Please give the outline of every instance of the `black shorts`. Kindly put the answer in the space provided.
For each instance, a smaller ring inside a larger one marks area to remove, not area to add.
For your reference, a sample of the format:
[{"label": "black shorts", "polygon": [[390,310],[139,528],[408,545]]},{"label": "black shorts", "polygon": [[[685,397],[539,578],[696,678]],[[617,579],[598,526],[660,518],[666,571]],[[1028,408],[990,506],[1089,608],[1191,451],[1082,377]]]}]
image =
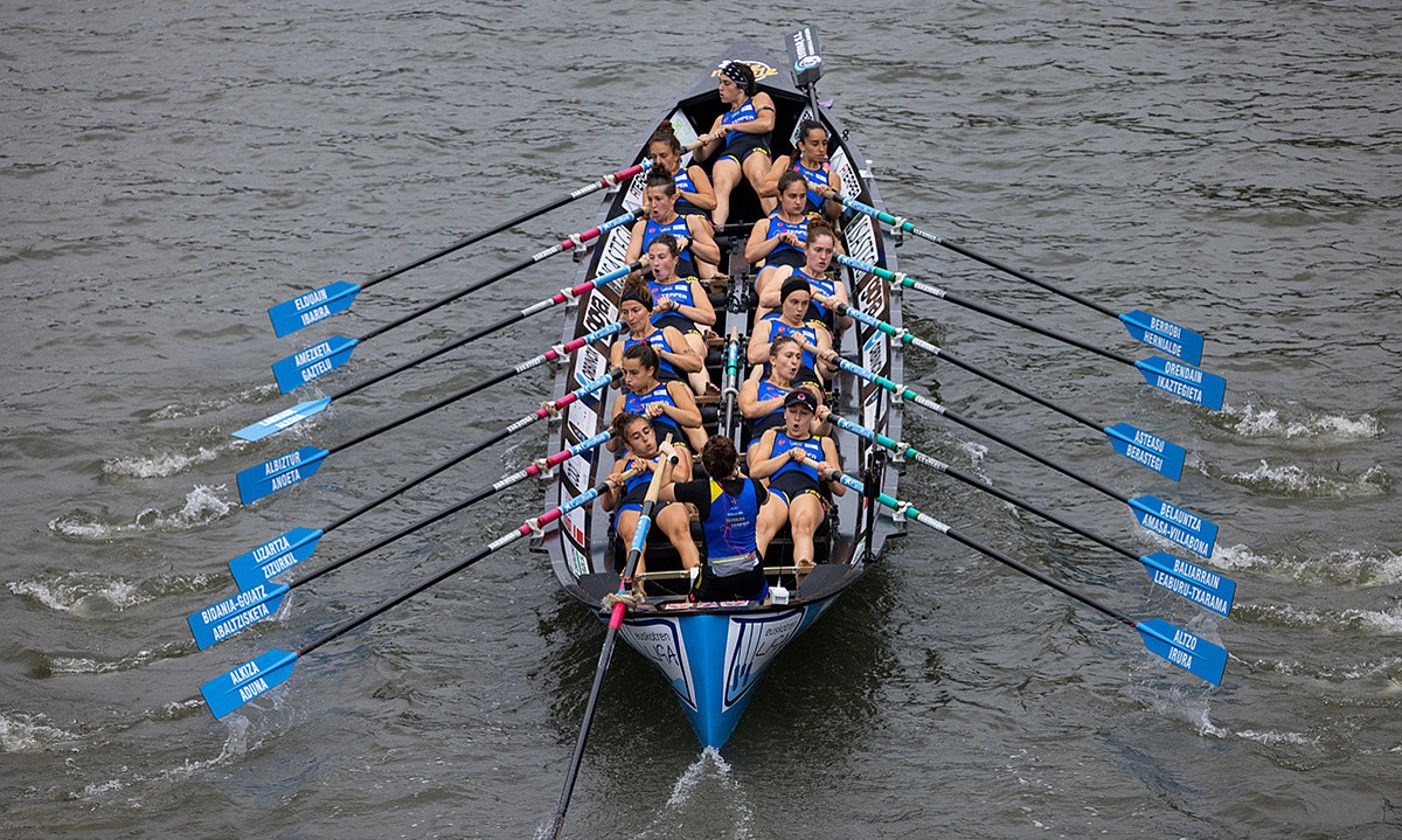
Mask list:
[{"label": "black shorts", "polygon": [[728,144],[723,150],[720,158],[730,158],[738,164],[742,165],[749,156],[756,152],[762,152],[767,159],[770,154],[768,143],[769,135],[759,135],[740,132],[733,143]]},{"label": "black shorts", "polygon": [[790,470],[771,479],[768,489],[771,493],[779,495],[787,505],[791,505],[800,495],[811,494],[821,502],[822,496],[817,480],[798,470]]},{"label": "black shorts", "polygon": [[803,251],[795,250],[791,246],[781,249],[777,247],[764,260],[765,267],[787,266],[794,269],[800,269],[804,267],[806,262],[806,257]]},{"label": "black shorts", "polygon": [[768,594],[768,585],[761,565],[749,571],[725,577],[718,577],[709,573],[707,567],[703,565],[701,573],[696,580],[688,598],[693,602],[706,601],[744,600],[762,601]]},{"label": "black shorts", "polygon": [[683,335],[692,334],[701,335],[700,328],[694,323],[681,314],[674,312],[668,312],[656,320],[653,325],[659,329],[663,329],[669,326],[674,327]]}]

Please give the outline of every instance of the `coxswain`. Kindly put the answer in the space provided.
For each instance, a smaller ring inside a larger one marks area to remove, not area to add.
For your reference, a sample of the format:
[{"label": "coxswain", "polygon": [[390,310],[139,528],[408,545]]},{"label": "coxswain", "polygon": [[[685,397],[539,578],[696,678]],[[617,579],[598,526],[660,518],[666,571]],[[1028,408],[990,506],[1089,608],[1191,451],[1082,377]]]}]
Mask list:
[{"label": "coxswain", "polygon": [[806,231],[810,217],[804,209],[807,195],[807,182],[797,172],[785,172],[779,179],[779,204],[777,209],[755,223],[744,248],[744,258],[751,263],[764,263],[756,283],[762,280],[766,272],[781,266],[796,268],[803,266]]},{"label": "coxswain", "polygon": [[797,338],[792,335],[781,335],[771,342],[767,376],[763,366],[755,366],[753,373],[741,386],[737,398],[740,413],[749,423],[749,438],[751,442],[747,450],[747,461],[753,464],[759,441],[767,430],[784,426],[784,401],[788,394],[796,388],[809,389],[821,401],[821,390],[813,382],[795,382],[802,364],[803,350]]},{"label": "coxswain", "polygon": [[701,414],[689,387],[680,381],[660,381],[657,377],[659,360],[651,345],[646,342],[637,342],[623,351],[619,366],[623,372],[624,391],[615,399],[610,415],[611,419],[621,413],[626,412],[640,415],[651,421],[659,436],[665,436],[669,431],[680,438],[698,452],[707,438],[702,425]]},{"label": "coxswain", "polygon": [[[676,447],[665,454],[661,452],[656,434],[646,418],[625,411],[617,415],[611,425],[615,440],[622,440],[626,455],[615,461],[611,474],[606,478],[607,488],[599,497],[602,510],[614,512],[613,529],[625,546],[632,542],[653,470],[660,468],[664,459],[674,455],[678,458],[670,477],[672,481],[691,481],[693,465],[692,457],[685,446]],[[686,509],[679,505],[664,527],[662,517],[669,506],[660,500],[653,510],[653,519],[681,554],[679,543],[691,544]],[[636,574],[645,571],[645,552],[637,567]],[[676,513],[681,515],[683,532],[677,532]]]},{"label": "coxswain", "polygon": [[[830,360],[832,344],[831,336],[821,324],[808,322],[808,314],[811,292],[808,282],[802,278],[790,277],[780,287],[780,308],[756,320],[747,349],[747,359],[750,364],[758,365],[768,361],[771,342],[780,335],[790,335],[818,349],[816,354],[808,349],[804,350],[799,372],[795,378],[796,383],[807,381],[820,385],[836,371]],[[822,378],[818,376],[820,357]]]},{"label": "coxswain", "polygon": [[[761,192],[763,196],[778,197],[778,180],[784,172],[793,171],[803,176],[807,181],[840,189],[840,181],[835,181],[828,162],[828,150],[829,136],[827,130],[815,120],[806,119],[799,123],[796,146],[797,158],[792,155],[781,155],[775,159]],[[840,216],[842,208],[840,204],[809,189],[806,194],[805,212],[822,215],[834,221]]]},{"label": "coxswain", "polygon": [[658,379],[667,382],[684,379],[687,375],[704,371],[704,357],[695,354],[681,332],[674,326],[656,326],[651,322],[655,304],[647,282],[635,274],[625,282],[619,303],[619,314],[627,333],[612,345],[609,358],[611,367],[620,368],[625,351],[640,343],[650,344],[658,357]]},{"label": "coxswain", "polygon": [[698,215],[708,219],[708,214],[716,208],[716,199],[711,181],[702,167],[694,164],[686,167],[681,166],[682,148],[671,123],[664,123],[650,138],[647,148],[647,155],[653,162],[653,172],[666,172],[673,178],[678,194],[674,209],[680,215]]},{"label": "coxswain", "polygon": [[850,299],[845,283],[840,279],[830,279],[827,275],[837,248],[837,237],[832,227],[820,219],[811,219],[806,230],[805,263],[801,268],[781,267],[762,272],[756,283],[759,300],[757,316],[762,317],[779,304],[782,285],[791,278],[801,278],[809,284],[811,295],[807,320],[820,322],[835,336],[853,324],[851,316],[837,316],[832,307],[833,301],[848,304]]},{"label": "coxswain", "polygon": [[785,523],[791,527],[794,564],[800,567],[812,566],[815,562],[813,536],[826,513],[822,487],[825,480],[834,496],[844,494],[846,488],[839,482],[828,481],[819,477],[829,469],[840,469],[836,444],[828,437],[815,437],[810,430],[819,403],[810,391],[797,388],[785,397],[784,427],[767,431],[761,439],[755,460],[749,461],[751,477],[768,479],[768,489],[778,503],[765,507],[760,524],[760,540],[766,545]]},{"label": "coxswain", "polygon": [[[696,277],[676,276],[679,247],[677,240],[670,234],[661,234],[650,243],[647,250],[651,272],[646,282],[655,304],[650,322],[658,329],[676,328],[696,357],[704,359],[708,351],[702,330],[714,326],[718,317],[706,291]],[[714,387],[703,364],[702,370],[688,374],[687,378],[695,394],[703,394]]]},{"label": "coxswain", "polygon": [[677,237],[679,246],[678,271],[682,276],[713,276],[720,259],[720,251],[712,235],[709,223],[699,216],[680,216],[675,209],[677,193],[676,185],[667,173],[652,171],[645,181],[644,206],[649,217],[637,221],[632,227],[626,258],[628,262],[636,261],[658,235],[667,233]]},{"label": "coxswain", "polygon": [[[711,217],[717,228],[729,220],[731,194],[743,176],[758,195],[771,165],[768,144],[775,120],[774,102],[768,93],[759,92],[753,69],[743,62],[726,60],[719,67],[717,88],[721,102],[729,109],[717,117],[708,133],[697,138],[706,142],[695,154],[697,160],[704,160],[719,152],[719,156],[712,166],[711,171],[717,205]],[[766,213],[774,207],[774,200],[760,197],[761,206]]]},{"label": "coxswain", "polygon": [[[764,601],[768,596],[768,586],[763,567],[763,558],[772,531],[761,541],[758,531],[759,517],[771,495],[760,481],[743,475],[738,469],[738,454],[729,438],[719,434],[709,440],[701,452],[702,464],[709,478],[671,483],[661,489],[659,499],[695,505],[703,532],[700,547],[689,539],[673,540],[685,569],[699,569],[690,593],[690,600],[707,602],[737,600]],[[679,523],[690,525],[683,505],[670,505],[665,515],[674,531]],[[665,444],[661,447],[664,454],[671,454],[672,446]]]}]

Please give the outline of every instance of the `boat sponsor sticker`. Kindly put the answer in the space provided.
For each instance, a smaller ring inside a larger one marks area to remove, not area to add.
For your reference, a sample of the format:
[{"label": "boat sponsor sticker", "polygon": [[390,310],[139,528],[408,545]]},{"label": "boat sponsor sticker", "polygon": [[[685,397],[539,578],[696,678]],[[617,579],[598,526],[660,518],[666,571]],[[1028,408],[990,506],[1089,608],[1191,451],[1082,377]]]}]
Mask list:
[{"label": "boat sponsor sticker", "polygon": [[[571,495],[577,495],[581,488],[591,487],[590,474],[591,464],[587,457],[581,456],[575,456],[566,460],[562,466],[563,478],[571,487]],[[580,542],[584,542],[583,536]]]},{"label": "boat sponsor sticker", "polygon": [[[846,232],[848,249],[852,258],[856,260],[874,265],[879,261],[874,223],[870,216],[862,216],[851,223]],[[864,303],[862,308],[875,314],[877,310],[867,309]]]},{"label": "boat sponsor sticker", "polygon": [[[571,445],[584,441],[598,432],[599,417],[595,409],[585,404],[581,400],[571,403],[567,410],[566,420],[570,437],[566,442]],[[577,486],[584,487],[588,485],[580,482]],[[578,458],[570,458],[571,462]]]},{"label": "boat sponsor sticker", "polygon": [[561,528],[566,537],[567,542],[566,549],[567,564],[573,575],[579,577],[589,572],[588,543],[585,531],[585,510],[577,508],[568,512],[561,521]]},{"label": "boat sponsor sticker", "polygon": [[682,702],[692,711],[696,711],[697,705],[691,667],[675,619],[626,619],[619,630],[631,646],[653,662],[663,673]]},{"label": "boat sponsor sticker", "polygon": [[829,164],[831,172],[837,175],[841,183],[840,191],[847,196],[859,198],[863,193],[863,186],[848,156],[845,148],[839,148],[830,155]]},{"label": "boat sponsor sticker", "polygon": [[[740,61],[746,64],[753,70],[756,81],[760,81],[778,74],[777,69],[761,61],[742,59],[727,59],[724,61]],[[711,78],[718,78],[721,74],[721,70],[717,66],[711,73]]]},{"label": "boat sponsor sticker", "polygon": [[[674,134],[680,144],[684,147],[697,139],[697,135],[689,120],[679,110],[673,112],[668,119]],[[685,150],[679,160],[679,165],[684,168],[692,163],[693,153]],[[640,187],[637,199],[639,208],[641,205],[642,189]],[[628,206],[625,200],[625,209],[634,209]]]},{"label": "boat sponsor sticker", "polygon": [[727,711],[744,697],[758,682],[764,671],[777,655],[802,629],[807,608],[799,608],[794,610],[751,617],[745,616],[733,616],[729,617],[726,664],[722,700],[723,711]]},{"label": "boat sponsor sticker", "polygon": [[[603,247],[602,254],[595,268],[595,277],[611,273],[627,265],[627,250],[631,235],[631,225],[626,225],[614,229],[609,234]],[[609,315],[608,319],[597,326],[616,320],[616,312]],[[612,282],[621,285],[621,278]]]},{"label": "boat sponsor sticker", "polygon": [[[588,345],[579,349],[576,354],[575,373],[575,379],[581,387],[602,377],[606,371],[608,363],[603,354],[592,346]],[[576,404],[588,401],[596,401],[600,398],[592,394],[580,399]],[[580,438],[581,440],[594,434],[590,432]]]},{"label": "boat sponsor sticker", "polygon": [[[797,147],[799,129],[804,121],[817,119],[813,113],[811,107],[805,106],[797,121],[789,139],[790,145]],[[831,158],[830,160],[830,168],[831,166]]]}]

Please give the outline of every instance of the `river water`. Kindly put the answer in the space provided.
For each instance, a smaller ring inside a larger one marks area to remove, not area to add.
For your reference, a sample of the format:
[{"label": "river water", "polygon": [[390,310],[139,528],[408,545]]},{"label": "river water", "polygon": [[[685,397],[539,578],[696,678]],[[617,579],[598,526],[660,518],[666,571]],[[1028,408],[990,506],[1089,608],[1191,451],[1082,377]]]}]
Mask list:
[{"label": "river water", "polygon": [[[528,484],[295,593],[276,620],[206,653],[191,644],[183,616],[228,594],[225,560],[292,526],[318,527],[533,406],[549,387],[543,372],[334,457],[312,481],[241,509],[232,474],[297,445],[334,443],[539,350],[557,321],[518,329],[360,393],[304,429],[257,445],[233,442],[229,432],[282,406],[265,366],[320,334],[357,334],[594,223],[592,198],[365,293],[350,313],[294,339],[273,339],[263,309],[305,288],[375,274],[610,171],[703,61],[743,34],[779,50],[793,21],[812,20],[825,39],[828,96],[873,162],[890,208],[982,251],[1049,276],[1119,311],[1145,307],[1206,334],[1205,367],[1228,377],[1227,409],[1215,415],[1147,389],[1133,372],[928,299],[907,299],[908,325],[978,363],[1027,382],[1106,425],[1125,419],[1189,446],[1189,466],[1176,486],[1115,457],[1097,435],[957,371],[908,357],[909,382],[1128,493],[1152,492],[1213,518],[1223,529],[1209,566],[1240,584],[1234,617],[1219,621],[1151,585],[1140,567],[939,478],[911,471],[901,492],[943,519],[1138,618],[1160,615],[1220,641],[1234,653],[1222,686],[1212,689],[1145,653],[1135,634],[928,531],[891,543],[884,562],[775,665],[726,751],[704,756],[662,681],[630,650],[616,656],[570,815],[571,836],[683,837],[1397,836],[1402,827],[1402,543],[1398,523],[1399,346],[1399,19],[1394,3],[948,3],[813,10],[793,3],[705,5],[637,3],[196,4],[95,2],[7,8],[0,96],[0,348],[4,348],[0,680],[0,822],[10,836],[498,837],[532,835],[552,811],[579,721],[602,630],[559,592],[543,555],[505,553],[306,659],[285,688],[221,724],[193,699],[198,684],[269,647],[292,648],[517,523],[542,497]],[[1161,549],[1120,505],[937,419],[907,412],[910,441],[1144,552]],[[1125,353],[1141,354],[1113,321],[915,240],[901,250],[905,270]],[[562,257],[363,347],[339,385],[423,351],[566,284],[575,267]],[[544,451],[536,431],[324,539],[316,557],[332,559]]]}]

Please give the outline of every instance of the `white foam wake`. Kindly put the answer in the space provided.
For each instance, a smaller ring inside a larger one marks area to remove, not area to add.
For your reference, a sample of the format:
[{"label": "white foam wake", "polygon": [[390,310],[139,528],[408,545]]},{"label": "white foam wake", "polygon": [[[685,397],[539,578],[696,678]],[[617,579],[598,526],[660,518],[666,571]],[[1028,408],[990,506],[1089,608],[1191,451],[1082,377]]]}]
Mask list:
[{"label": "white foam wake", "polygon": [[248,446],[248,441],[237,440],[208,447],[199,447],[193,452],[172,451],[140,456],[124,456],[103,460],[102,469],[105,475],[145,479],[167,477],[185,471],[198,464],[214,460],[227,454],[236,453]]},{"label": "white foam wake", "polygon": [[150,507],[140,513],[130,522],[105,520],[85,512],[76,512],[55,518],[49,522],[50,529],[66,537],[87,541],[104,541],[133,534],[156,531],[180,531],[193,529],[228,516],[239,507],[238,502],[226,501],[221,494],[228,489],[226,485],[211,486],[197,485],[186,495],[183,506],[177,509],[164,510]]},{"label": "white foam wake", "polygon": [[[83,571],[74,571],[58,575],[11,582],[6,586],[13,595],[31,600],[54,611],[87,614],[107,611],[118,612],[153,601],[165,595],[201,592],[222,584],[222,576],[205,574],[164,576],[137,581],[128,578]],[[74,659],[73,667],[79,667],[79,661]],[[106,670],[125,670],[120,667],[113,667]]]},{"label": "white foam wake", "polygon": [[234,405],[261,402],[277,397],[280,391],[275,383],[266,383],[242,390],[233,395],[202,400],[191,404],[173,403],[156,410],[149,415],[149,419],[166,420],[197,416],[213,411],[219,411]]},{"label": "white foam wake", "polygon": [[1282,417],[1280,409],[1268,408],[1257,409],[1251,402],[1240,408],[1227,404],[1218,416],[1224,427],[1244,437],[1257,438],[1269,438],[1301,442],[1342,443],[1378,437],[1386,430],[1377,419],[1366,413],[1354,418],[1342,415],[1308,413],[1301,417]]},{"label": "white foam wake", "polygon": [[47,718],[41,714],[31,714],[15,711],[0,713],[0,753],[34,752],[49,749],[77,738],[77,735],[46,723]]},{"label": "white foam wake", "polygon": [[[1356,477],[1341,476],[1337,477],[1312,473],[1297,465],[1273,466],[1263,458],[1257,467],[1248,471],[1222,474],[1215,476],[1226,482],[1257,491],[1289,496],[1336,498],[1355,498],[1377,496],[1389,491],[1393,481],[1381,464],[1375,464]],[[1212,475],[1210,468],[1203,466],[1205,474]]]},{"label": "white foam wake", "polygon": [[1217,545],[1209,562],[1214,566],[1227,571],[1249,570],[1287,578],[1303,583],[1326,583],[1345,586],[1370,587],[1402,583],[1402,555],[1385,550],[1366,552],[1354,549],[1338,549],[1316,557],[1291,556],[1283,557],[1259,554],[1252,551],[1244,544],[1229,546]]}]

